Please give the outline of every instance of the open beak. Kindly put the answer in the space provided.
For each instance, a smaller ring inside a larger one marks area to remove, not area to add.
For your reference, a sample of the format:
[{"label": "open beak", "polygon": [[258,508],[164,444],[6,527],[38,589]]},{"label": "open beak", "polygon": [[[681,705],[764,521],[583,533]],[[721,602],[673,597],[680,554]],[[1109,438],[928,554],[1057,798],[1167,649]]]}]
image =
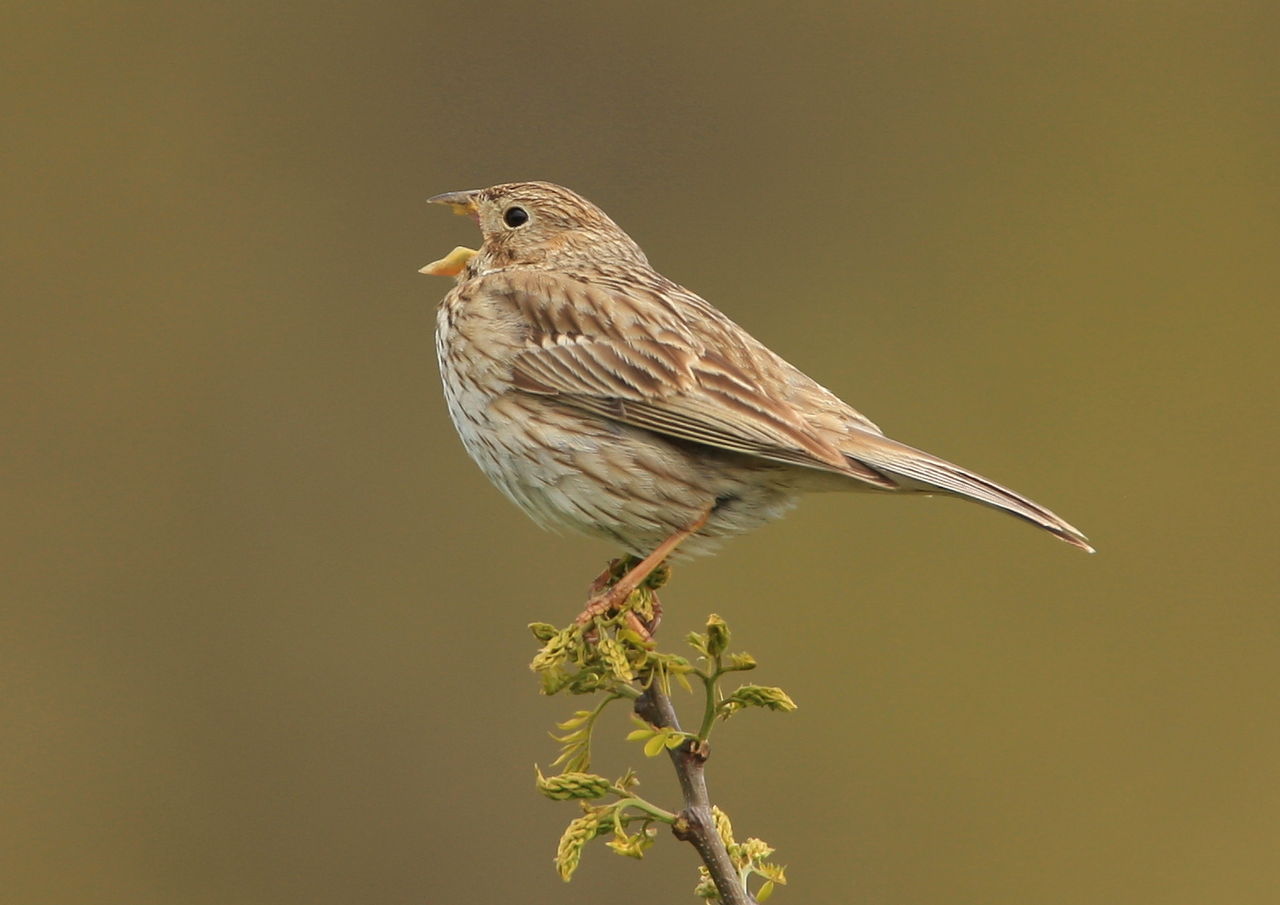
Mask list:
[{"label": "open beak", "polygon": [[461,246],[457,246],[442,259],[433,262],[418,270],[422,274],[441,276],[457,276],[464,268],[469,260],[477,254],[476,250]]},{"label": "open beak", "polygon": [[[468,248],[459,246],[442,259],[435,261],[420,269],[421,273],[440,276],[456,276],[462,271],[466,264],[477,252]],[[478,223],[479,215],[475,200],[478,190],[443,193],[427,199],[428,203],[446,204],[458,215],[468,216]]]},{"label": "open beak", "polygon": [[445,204],[449,205],[455,214],[470,217],[478,222],[478,211],[475,200],[478,190],[463,191],[443,193],[427,199],[427,203]]}]

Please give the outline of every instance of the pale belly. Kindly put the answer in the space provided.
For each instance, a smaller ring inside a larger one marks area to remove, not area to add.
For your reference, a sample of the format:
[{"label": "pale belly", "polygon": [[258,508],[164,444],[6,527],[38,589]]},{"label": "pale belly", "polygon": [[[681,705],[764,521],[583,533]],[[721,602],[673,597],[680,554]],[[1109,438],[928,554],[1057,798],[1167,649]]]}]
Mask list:
[{"label": "pale belly", "polygon": [[615,541],[631,553],[643,555],[710,509],[711,515],[705,527],[681,546],[679,553],[689,556],[712,551],[723,538],[746,532],[783,515],[795,504],[798,492],[796,469],[706,447],[675,441],[577,410],[552,399],[509,390],[494,395],[470,376],[454,368],[440,338],[440,359],[448,410],[466,450],[495,485],[542,526],[556,530],[571,529]]}]

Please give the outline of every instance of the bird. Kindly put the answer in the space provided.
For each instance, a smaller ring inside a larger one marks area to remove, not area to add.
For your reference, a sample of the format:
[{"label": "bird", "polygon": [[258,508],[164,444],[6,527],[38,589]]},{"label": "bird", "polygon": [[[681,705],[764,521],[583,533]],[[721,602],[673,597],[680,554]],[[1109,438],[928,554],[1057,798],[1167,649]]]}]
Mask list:
[{"label": "bird", "polygon": [[616,608],[664,561],[712,552],[724,539],[750,531],[785,514],[806,492],[842,490],[959,496],[1011,513],[1088,552],[1094,551],[1083,533],[1045,507],[975,472],[887,437],[875,423],[760,342],[709,302],[654,270],[640,246],[595,204],[559,184],[531,181],[439,194],[427,200],[477,221],[482,236],[478,250],[462,246],[420,270],[456,281],[437,308],[436,348],[447,407],[465,449],[494,484],[539,524],[555,530],[572,529],[614,542],[633,555],[634,565],[611,587],[592,598],[579,620]]}]

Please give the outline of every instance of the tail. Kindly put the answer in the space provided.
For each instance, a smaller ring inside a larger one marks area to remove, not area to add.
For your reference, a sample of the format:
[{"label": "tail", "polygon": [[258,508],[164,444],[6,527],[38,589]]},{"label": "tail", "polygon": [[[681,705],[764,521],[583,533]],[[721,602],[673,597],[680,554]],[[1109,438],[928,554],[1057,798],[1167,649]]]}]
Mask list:
[{"label": "tail", "polygon": [[928,492],[945,491],[1006,511],[1048,531],[1064,541],[1091,553],[1095,552],[1084,534],[1048,509],[986,478],[932,455],[880,435],[853,429],[842,445],[842,451],[848,458],[871,468],[902,489]]}]

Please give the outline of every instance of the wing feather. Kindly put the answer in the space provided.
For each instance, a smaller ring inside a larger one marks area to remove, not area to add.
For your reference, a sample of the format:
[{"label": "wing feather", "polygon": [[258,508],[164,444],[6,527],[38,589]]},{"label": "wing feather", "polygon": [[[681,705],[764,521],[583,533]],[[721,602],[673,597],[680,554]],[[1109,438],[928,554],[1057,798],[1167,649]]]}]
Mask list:
[{"label": "wing feather", "polygon": [[798,373],[770,353],[746,347],[738,329],[722,317],[708,321],[704,312],[690,306],[689,319],[682,318],[679,306],[670,304],[672,292],[687,293],[673,284],[645,289],[628,283],[627,290],[537,271],[509,271],[487,275],[484,291],[507,297],[527,329],[525,347],[513,360],[513,382],[522,391],[555,397],[567,404],[619,422],[685,440],[774,461],[849,475],[889,489],[897,486],[891,479],[847,456],[815,429],[786,397]]}]

